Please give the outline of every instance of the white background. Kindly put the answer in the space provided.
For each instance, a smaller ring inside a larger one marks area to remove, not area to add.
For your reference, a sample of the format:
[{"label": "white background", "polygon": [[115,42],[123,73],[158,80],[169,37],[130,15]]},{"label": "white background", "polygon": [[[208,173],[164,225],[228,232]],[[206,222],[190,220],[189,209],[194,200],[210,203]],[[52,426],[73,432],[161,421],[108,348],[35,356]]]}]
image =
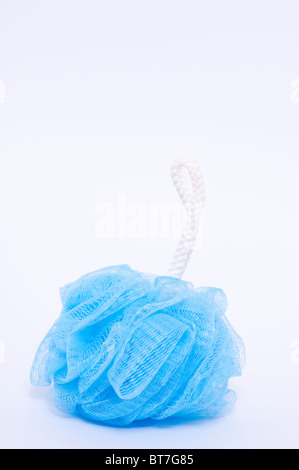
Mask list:
[{"label": "white background", "polygon": [[[250,1],[153,0],[149,1],[59,0],[0,0],[0,79],[5,85],[5,103],[0,104],[0,278],[1,284],[0,339],[5,348],[5,363],[0,365],[0,448],[74,447],[93,448],[274,448],[299,447],[299,344],[298,246],[299,154],[299,6],[297,1],[254,0]],[[97,207],[103,202],[116,203],[119,195],[125,195],[129,203],[169,203],[179,201],[169,176],[170,164],[178,156],[190,156],[198,161],[204,174],[207,192],[204,226],[204,245],[194,255],[184,277],[195,284],[223,287],[229,299],[228,317],[245,341],[247,352],[247,364],[242,378],[232,380],[231,387],[238,392],[238,402],[231,414],[222,418],[175,425],[163,424],[122,429],[94,425],[64,414],[52,405],[45,390],[32,389],[29,380],[30,366],[39,343],[58,315],[60,308],[58,288],[87,272],[112,264],[128,263],[135,269],[162,274],[166,271],[176,245],[176,239],[140,239],[120,238],[101,240],[97,235]]]}]

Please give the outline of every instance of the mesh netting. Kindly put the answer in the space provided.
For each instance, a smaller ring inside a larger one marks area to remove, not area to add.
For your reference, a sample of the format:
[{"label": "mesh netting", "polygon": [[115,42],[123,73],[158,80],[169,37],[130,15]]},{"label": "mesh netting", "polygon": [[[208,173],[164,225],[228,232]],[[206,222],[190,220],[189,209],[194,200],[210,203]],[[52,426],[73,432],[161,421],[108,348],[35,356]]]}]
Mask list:
[{"label": "mesh netting", "polygon": [[244,360],[244,349],[242,341],[232,328],[225,316],[227,301],[223,291],[215,288],[194,288],[191,284],[174,277],[157,277],[136,272],[125,265],[103,269],[87,275],[60,290],[63,306],[61,314],[39,348],[32,368],[31,379],[33,385],[51,386],[50,393],[57,406],[63,410],[93,420],[116,425],[128,425],[134,421],[149,418],[160,420],[171,416],[190,417],[207,417],[221,414],[229,410],[235,402],[235,395],[228,387],[228,380],[233,376],[240,375]]}]

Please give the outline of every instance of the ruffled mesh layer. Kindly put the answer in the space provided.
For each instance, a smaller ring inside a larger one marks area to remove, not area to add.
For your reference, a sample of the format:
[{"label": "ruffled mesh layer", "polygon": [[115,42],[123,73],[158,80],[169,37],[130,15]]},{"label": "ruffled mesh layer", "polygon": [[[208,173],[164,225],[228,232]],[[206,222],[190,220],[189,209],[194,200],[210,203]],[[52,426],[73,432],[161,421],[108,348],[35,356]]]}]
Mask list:
[{"label": "ruffled mesh layer", "polygon": [[57,406],[63,410],[89,419],[116,425],[128,425],[134,421],[150,418],[159,420],[172,416],[189,417],[211,417],[228,411],[235,403],[235,394],[227,388],[230,377],[240,375],[244,360],[244,349],[242,341],[232,328],[225,316],[227,305],[226,296],[222,290],[214,288],[194,288],[192,284],[173,277],[158,277],[133,271],[126,265],[106,268],[87,275],[61,289],[63,308],[60,316],[40,346],[34,361],[31,373],[32,384],[38,386],[51,386],[50,393]]}]

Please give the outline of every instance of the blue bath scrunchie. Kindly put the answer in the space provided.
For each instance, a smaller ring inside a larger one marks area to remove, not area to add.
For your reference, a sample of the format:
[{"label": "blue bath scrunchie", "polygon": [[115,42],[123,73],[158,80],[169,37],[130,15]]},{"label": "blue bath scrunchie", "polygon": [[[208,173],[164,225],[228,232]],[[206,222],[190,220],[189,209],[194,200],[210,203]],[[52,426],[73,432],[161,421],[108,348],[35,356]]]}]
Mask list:
[{"label": "blue bath scrunchie", "polygon": [[194,288],[192,284],[170,276],[159,277],[134,271],[126,265],[103,268],[87,275],[61,289],[63,308],[60,316],[41,344],[34,361],[31,374],[32,385],[51,386],[50,393],[57,406],[63,410],[91,420],[116,425],[128,425],[134,421],[150,418],[158,420],[173,416],[186,418],[215,416],[227,412],[235,402],[235,393],[228,389],[228,381],[231,377],[240,375],[244,360],[243,342],[233,329],[225,316],[227,301],[223,290],[214,288]]}]

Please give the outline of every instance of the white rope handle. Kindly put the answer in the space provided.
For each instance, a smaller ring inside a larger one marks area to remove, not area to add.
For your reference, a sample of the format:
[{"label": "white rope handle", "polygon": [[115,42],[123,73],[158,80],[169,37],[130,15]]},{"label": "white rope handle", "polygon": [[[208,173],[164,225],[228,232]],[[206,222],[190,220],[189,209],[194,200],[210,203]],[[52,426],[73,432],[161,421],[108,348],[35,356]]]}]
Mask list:
[{"label": "white rope handle", "polygon": [[[172,179],[182,201],[184,207],[187,213],[187,218],[180,241],[179,242],[172,262],[168,271],[168,275],[182,278],[190,258],[194,250],[196,241],[198,234],[205,201],[205,191],[203,177],[200,169],[195,161],[189,158],[180,158],[174,162],[171,172]],[[183,178],[183,167],[188,171],[191,179],[193,189],[192,193],[188,190]]]}]

